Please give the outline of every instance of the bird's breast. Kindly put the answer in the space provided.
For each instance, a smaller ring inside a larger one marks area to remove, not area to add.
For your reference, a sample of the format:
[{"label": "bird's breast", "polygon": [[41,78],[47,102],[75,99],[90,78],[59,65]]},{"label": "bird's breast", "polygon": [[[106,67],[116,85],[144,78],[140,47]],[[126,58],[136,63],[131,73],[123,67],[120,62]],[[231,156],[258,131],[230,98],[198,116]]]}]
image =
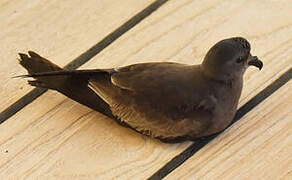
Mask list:
[{"label": "bird's breast", "polygon": [[242,88],[242,81],[238,81],[237,83],[233,83],[232,87],[228,86],[225,86],[221,88],[217,89],[216,95],[217,103],[212,121],[213,122],[207,133],[208,134],[212,134],[220,131],[224,129],[230,124],[234,117],[237,110],[237,108]]}]

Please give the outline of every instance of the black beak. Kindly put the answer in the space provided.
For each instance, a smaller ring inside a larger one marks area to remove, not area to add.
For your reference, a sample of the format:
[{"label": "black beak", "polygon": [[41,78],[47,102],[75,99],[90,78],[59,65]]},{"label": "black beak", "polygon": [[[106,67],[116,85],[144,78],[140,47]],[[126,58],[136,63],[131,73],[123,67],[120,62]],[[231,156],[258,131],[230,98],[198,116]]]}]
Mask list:
[{"label": "black beak", "polygon": [[263,62],[259,60],[257,56],[250,56],[249,60],[250,59],[248,62],[248,65],[252,65],[258,67],[259,69],[260,70],[261,70],[263,66]]}]

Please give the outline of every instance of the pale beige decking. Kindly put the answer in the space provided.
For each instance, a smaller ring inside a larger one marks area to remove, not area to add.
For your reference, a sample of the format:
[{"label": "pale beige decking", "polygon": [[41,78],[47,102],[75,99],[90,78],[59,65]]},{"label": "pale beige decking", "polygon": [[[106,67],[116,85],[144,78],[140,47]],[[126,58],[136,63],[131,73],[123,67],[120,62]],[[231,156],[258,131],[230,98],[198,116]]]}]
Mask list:
[{"label": "pale beige decking", "polygon": [[[48,91],[0,125],[0,179],[145,179],[149,177],[189,146],[191,142],[176,144],[164,144],[158,141],[144,137],[128,129],[119,126],[110,119],[75,102],[54,91]],[[245,83],[240,103],[240,107],[270,84],[282,74],[292,67],[292,0],[280,1],[211,0],[207,1],[192,0],[170,0],[115,41],[79,69],[114,67],[140,62],[159,61],[173,61],[192,64],[200,63],[207,50],[217,41],[232,36],[243,36],[251,42],[253,54],[258,56],[265,64],[261,72],[251,67],[245,75]],[[59,65],[64,66],[101,40],[154,1],[138,0],[117,1],[111,0],[87,1],[46,1],[2,0],[0,4],[0,84],[0,113],[32,89],[24,80],[9,78],[15,75],[25,74],[25,70],[17,64],[17,53],[29,50],[34,50]],[[282,178],[291,179],[292,163],[291,135],[292,129],[292,118],[291,109],[292,105],[291,82],[289,82],[249,112],[229,129],[203,148],[165,178],[170,179],[188,178],[193,179],[278,179]]]}]

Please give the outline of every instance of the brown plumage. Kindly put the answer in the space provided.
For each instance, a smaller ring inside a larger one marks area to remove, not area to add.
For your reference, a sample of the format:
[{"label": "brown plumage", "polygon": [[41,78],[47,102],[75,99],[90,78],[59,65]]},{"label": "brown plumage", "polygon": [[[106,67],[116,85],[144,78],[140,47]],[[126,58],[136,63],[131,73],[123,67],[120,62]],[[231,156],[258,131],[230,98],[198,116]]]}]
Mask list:
[{"label": "brown plumage", "polygon": [[235,114],[242,88],[243,80],[243,75],[248,65],[254,65],[261,69],[263,65],[256,57],[250,55],[250,45],[245,39],[237,37],[220,41],[210,49],[201,65],[187,65],[183,64],[166,62],[162,63],[141,63],[115,69],[106,69],[84,70],[65,71],[33,52],[29,52],[30,57],[24,54],[20,54],[21,59],[19,63],[28,70],[29,74],[24,77],[33,77],[36,81],[29,81],[30,85],[57,90],[67,96],[91,108],[101,112],[111,117],[143,134],[169,142],[175,142],[179,140],[190,140],[210,135],[219,132],[228,126]]}]

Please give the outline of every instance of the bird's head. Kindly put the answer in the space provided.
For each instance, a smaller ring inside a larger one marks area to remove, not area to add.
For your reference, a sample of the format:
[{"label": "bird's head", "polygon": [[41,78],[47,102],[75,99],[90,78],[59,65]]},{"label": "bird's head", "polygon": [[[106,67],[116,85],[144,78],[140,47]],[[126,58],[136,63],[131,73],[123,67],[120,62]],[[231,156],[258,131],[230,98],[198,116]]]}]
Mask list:
[{"label": "bird's head", "polygon": [[250,43],[245,39],[241,37],[232,37],[234,38],[225,39],[217,43],[209,50],[204,59],[202,66],[204,73],[214,79],[223,80],[229,80],[238,78],[242,78],[243,75],[248,66],[252,65],[258,67],[260,70],[263,66],[263,63],[257,57],[250,54]]}]

